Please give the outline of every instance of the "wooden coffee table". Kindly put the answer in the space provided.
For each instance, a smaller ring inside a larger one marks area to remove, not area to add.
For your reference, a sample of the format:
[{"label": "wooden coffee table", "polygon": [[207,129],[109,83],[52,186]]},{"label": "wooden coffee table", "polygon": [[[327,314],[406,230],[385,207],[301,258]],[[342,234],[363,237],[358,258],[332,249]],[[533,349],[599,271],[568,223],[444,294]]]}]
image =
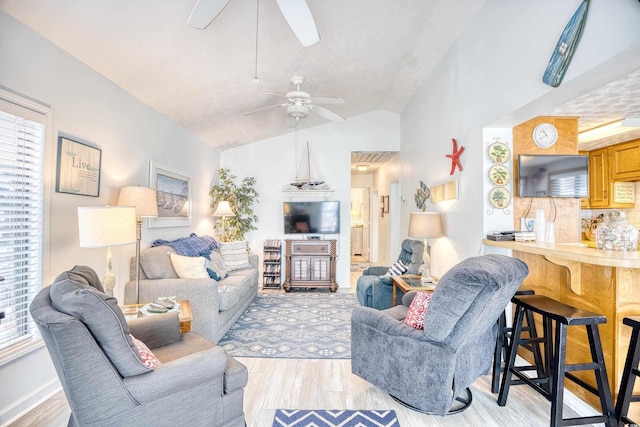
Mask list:
[{"label": "wooden coffee table", "polygon": [[[179,304],[178,312],[180,329],[182,334],[190,331],[191,322],[193,319],[189,300],[181,300],[176,302]],[[122,310],[126,320],[130,320],[146,316],[140,310],[140,308],[147,304],[130,304],[126,305],[121,305]]]},{"label": "wooden coffee table", "polygon": [[402,276],[392,276],[392,306],[397,305],[397,291],[398,287],[404,293],[411,291],[433,291],[435,288],[437,281],[438,280],[434,278],[435,282],[430,284],[421,284],[421,275],[404,275]]}]

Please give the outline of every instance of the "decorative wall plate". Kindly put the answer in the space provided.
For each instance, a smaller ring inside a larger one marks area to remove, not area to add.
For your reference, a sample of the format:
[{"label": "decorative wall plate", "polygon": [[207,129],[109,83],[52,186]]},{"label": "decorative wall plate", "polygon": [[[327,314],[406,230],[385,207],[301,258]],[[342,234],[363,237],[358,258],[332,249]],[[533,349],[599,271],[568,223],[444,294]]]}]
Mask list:
[{"label": "decorative wall plate", "polygon": [[499,142],[495,142],[490,145],[488,151],[490,158],[493,163],[505,163],[511,158],[511,154],[510,150],[506,144]]},{"label": "decorative wall plate", "polygon": [[501,186],[508,185],[511,181],[511,174],[507,167],[501,164],[492,166],[489,170],[489,176],[491,181],[494,185]]},{"label": "decorative wall plate", "polygon": [[510,191],[503,187],[494,187],[489,194],[489,199],[493,207],[499,209],[503,209],[509,206],[511,200],[511,196]]}]

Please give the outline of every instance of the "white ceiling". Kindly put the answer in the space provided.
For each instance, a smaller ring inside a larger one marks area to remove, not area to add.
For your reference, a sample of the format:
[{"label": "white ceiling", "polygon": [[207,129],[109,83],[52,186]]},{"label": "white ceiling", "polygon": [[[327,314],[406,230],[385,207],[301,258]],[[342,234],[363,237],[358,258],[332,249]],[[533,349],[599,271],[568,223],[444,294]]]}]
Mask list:
[{"label": "white ceiling", "polygon": [[[343,105],[330,105],[325,107],[347,118],[379,109],[400,113],[421,83],[484,4],[484,0],[307,0],[322,39],[316,45],[303,47],[288,26],[274,0],[260,0],[258,60],[259,86],[252,85],[255,65],[256,0],[232,0],[207,29],[198,31],[186,24],[195,0],[0,0],[0,8],[155,109],[212,145],[225,148],[291,132],[285,125],[286,112],[280,108],[248,116],[243,113],[281,102],[280,98],[263,95],[267,92],[283,94],[293,89],[289,81],[295,74],[308,77],[302,88],[314,96],[338,96],[347,102]],[[324,118],[310,116],[300,121],[300,129],[326,123]]]},{"label": "white ceiling", "polygon": [[[320,43],[304,48],[288,26],[274,0],[260,0],[258,63],[259,86],[251,84],[255,73],[256,0],[232,0],[206,30],[196,30],[185,23],[196,0],[0,0],[0,8],[132,94],[146,104],[169,117],[210,144],[223,149],[291,132],[285,125],[286,113],[280,108],[245,116],[246,112],[282,102],[282,98],[263,95],[267,92],[283,94],[293,89],[288,81],[295,75],[307,76],[303,89],[315,96],[339,96],[347,103],[325,107],[347,118],[379,109],[400,113],[425,78],[484,4],[484,0],[307,0],[320,33]],[[626,117],[640,117],[640,74],[640,70],[551,111],[546,116],[579,116],[579,131]],[[590,143],[580,148],[590,149],[640,137],[639,131]],[[325,119],[312,115],[301,120],[299,126],[305,128],[325,123]]]}]

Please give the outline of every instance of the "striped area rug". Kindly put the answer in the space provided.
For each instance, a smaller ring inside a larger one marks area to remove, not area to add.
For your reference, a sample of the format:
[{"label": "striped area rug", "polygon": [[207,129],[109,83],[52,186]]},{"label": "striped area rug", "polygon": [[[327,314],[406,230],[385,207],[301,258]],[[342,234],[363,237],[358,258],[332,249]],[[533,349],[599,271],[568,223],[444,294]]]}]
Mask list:
[{"label": "striped area rug", "polygon": [[275,427],[375,427],[399,427],[400,425],[394,410],[291,410],[277,409],[272,426]]}]

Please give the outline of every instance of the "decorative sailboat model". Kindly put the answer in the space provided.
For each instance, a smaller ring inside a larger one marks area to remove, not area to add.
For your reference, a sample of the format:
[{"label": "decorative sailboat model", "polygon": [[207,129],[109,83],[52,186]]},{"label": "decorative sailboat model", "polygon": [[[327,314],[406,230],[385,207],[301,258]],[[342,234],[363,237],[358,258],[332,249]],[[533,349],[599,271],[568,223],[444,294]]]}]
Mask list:
[{"label": "decorative sailboat model", "polygon": [[[296,172],[296,176],[295,181],[290,183],[290,185],[300,190],[306,190],[317,189],[324,184],[324,181],[319,179],[314,179],[311,173],[311,158],[309,144],[307,140],[305,152],[304,152],[300,163]],[[306,165],[306,170],[302,174],[301,172]],[[321,189],[326,189],[325,186]]]}]

